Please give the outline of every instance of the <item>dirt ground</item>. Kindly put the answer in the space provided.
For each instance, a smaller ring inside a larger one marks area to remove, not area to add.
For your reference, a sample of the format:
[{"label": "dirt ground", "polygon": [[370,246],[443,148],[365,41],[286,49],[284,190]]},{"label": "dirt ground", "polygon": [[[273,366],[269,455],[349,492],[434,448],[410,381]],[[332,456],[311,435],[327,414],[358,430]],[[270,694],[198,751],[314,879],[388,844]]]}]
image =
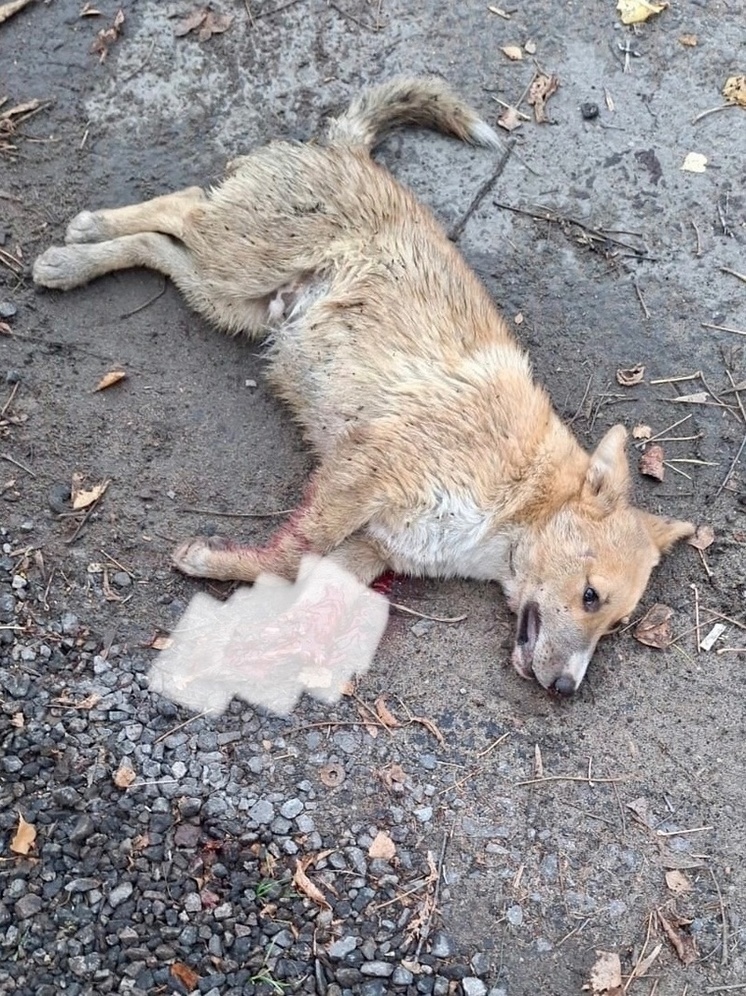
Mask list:
[{"label": "dirt ground", "polygon": [[[210,528],[260,540],[273,523],[239,514],[293,507],[311,462],[289,419],[263,383],[260,348],[218,338],[155,273],[128,271],[66,295],[35,291],[28,276],[34,256],[63,237],[65,222],[80,209],[113,206],[218,177],[227,159],[272,138],[306,139],[360,87],[402,72],[441,73],[494,124],[502,101],[518,102],[539,66],[560,78],[544,125],[525,120],[501,177],[463,227],[458,244],[513,324],[556,404],[589,448],[616,421],[684,439],[664,442],[667,468],[661,484],[635,475],[636,497],[645,508],[712,525],[716,540],[703,554],[684,546],[666,560],[651,583],[640,612],[660,601],[673,609],[674,644],[664,651],[641,646],[627,630],[600,646],[585,684],[573,701],[555,702],[512,672],[508,660],[513,621],[492,585],[398,581],[394,599],[427,614],[467,617],[458,624],[427,623],[397,612],[357,695],[369,705],[383,692],[397,716],[422,715],[437,724],[443,744],[420,725],[358,736],[343,790],[329,791],[323,818],[327,835],[354,823],[384,825],[388,808],[374,772],[395,760],[427,786],[433,813],[405,820],[413,846],[441,865],[438,924],[463,947],[490,959],[485,979],[496,994],[571,996],[587,982],[597,949],[620,952],[625,975],[662,942],[645,978],[629,983],[629,993],[683,996],[746,986],[746,813],[744,710],[746,453],[728,475],[744,438],[745,362],[746,110],[731,107],[692,123],[698,113],[720,105],[724,80],[743,70],[743,4],[719,0],[674,5],[636,30],[622,27],[613,4],[532,2],[504,17],[482,2],[307,0],[222,4],[234,16],[230,29],[207,40],[173,34],[188,5],[141,0],[122,3],[126,22],[103,62],[90,49],[98,31],[112,22],[117,6],[104,2],[99,16],[80,17],[81,3],[35,2],[0,27],[0,158],[0,308],[0,458],[0,524],[10,535],[17,569],[45,589],[50,615],[73,611],[104,646],[138,647],[173,625],[196,590],[216,590],[172,572],[168,553],[177,540]],[[450,226],[457,224],[494,168],[494,156],[427,133],[408,132],[388,140],[378,157]],[[60,513],[74,471],[110,486],[87,521]],[[303,701],[290,721],[261,719],[271,733],[325,718],[321,708]],[[44,106],[12,131],[2,129],[2,111],[34,99]],[[727,628],[710,652],[697,652],[696,601],[701,635],[723,620]],[[500,47],[535,41],[535,56],[511,62]],[[127,371],[126,381],[98,394],[92,388],[112,368]],[[661,909],[692,963],[684,966],[655,912]],[[344,700],[332,713],[338,723],[358,722],[357,703]],[[645,366],[643,382],[623,388],[615,372]],[[704,173],[680,169],[691,151],[708,156]],[[665,872],[678,869],[687,879],[672,892]],[[297,763],[316,778],[311,748]],[[585,119],[584,104],[597,104],[599,115]],[[2,723],[14,711],[6,696]]]}]

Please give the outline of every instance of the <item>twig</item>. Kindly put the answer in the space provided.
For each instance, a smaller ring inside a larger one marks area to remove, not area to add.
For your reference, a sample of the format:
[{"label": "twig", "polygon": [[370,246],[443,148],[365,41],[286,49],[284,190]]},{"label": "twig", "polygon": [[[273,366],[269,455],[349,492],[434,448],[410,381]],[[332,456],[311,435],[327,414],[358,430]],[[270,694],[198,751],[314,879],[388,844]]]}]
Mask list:
[{"label": "twig", "polygon": [[[563,781],[589,783],[587,775],[583,776],[576,776],[554,775],[520,781],[513,783],[517,786],[538,785],[552,782]],[[593,782],[597,784],[600,783],[608,783],[612,784],[629,780],[632,776],[625,776],[602,778],[594,777]]]},{"label": "twig", "polygon": [[596,240],[600,242],[608,242],[629,250],[636,258],[655,259],[645,251],[631,244],[615,238],[601,230],[595,229],[578,220],[560,215],[547,209],[537,211],[521,208],[494,200],[494,205],[500,208],[531,217],[537,220],[550,222],[556,224],[562,229],[566,226],[575,226],[585,232],[591,240]]},{"label": "twig", "polygon": [[[692,124],[696,124],[704,118],[710,115],[732,107],[740,106],[737,104],[726,103],[701,112],[692,119]],[[708,990],[709,992],[714,990]]]},{"label": "twig", "polygon": [[656,830],[656,836],[663,838],[685,835],[702,832],[709,831],[715,828],[711,825],[699,827],[679,830],[669,831]]},{"label": "twig", "polygon": [[14,465],[27,473],[33,478],[37,477],[36,473],[27,466],[12,457],[8,454],[2,453],[4,454],[0,454],[0,458]]},{"label": "twig", "polygon": [[663,378],[654,379],[650,381],[650,385],[655,385],[671,383],[677,383],[689,381],[701,378],[701,371],[697,371],[693,373],[685,375],[679,375]]},{"label": "twig", "polygon": [[211,711],[207,710],[203,712],[190,717],[157,738],[154,742],[156,744],[160,742],[194,721],[209,716]]},{"label": "twig", "polygon": [[130,311],[123,313],[118,316],[120,320],[126,319],[146,309],[161,297],[166,292],[167,282],[164,278],[161,289],[153,296],[148,300],[134,309]]},{"label": "twig", "polygon": [[746,647],[723,647],[716,650],[716,655],[721,655],[727,653],[746,653]]},{"label": "twig", "polygon": [[739,393],[741,389],[735,382],[729,369],[725,369],[731,384],[733,393],[735,394],[737,402],[739,406],[744,423],[746,426],[746,412]]},{"label": "twig", "polygon": [[0,248],[0,262],[4,264],[9,269],[16,274],[20,274],[23,269],[22,262],[8,252]]},{"label": "twig", "polygon": [[452,624],[461,622],[467,619],[468,615],[466,614],[455,617],[441,617],[421,612],[398,603],[391,602],[390,607],[403,613],[414,616],[421,619],[430,620],[435,622]]},{"label": "twig", "polygon": [[714,885],[717,891],[720,909],[722,928],[721,957],[721,965],[727,964],[729,951],[728,925],[723,897],[719,884],[711,867],[708,868]]},{"label": "twig", "polygon": [[531,116],[519,111],[513,106],[493,95],[492,99],[499,104],[499,105],[507,110],[514,110],[517,116],[524,121],[529,122],[532,120]]},{"label": "twig", "polygon": [[0,411],[0,417],[4,416],[9,407],[13,401],[18,390],[20,385],[20,381],[16,381],[16,383],[14,384],[9,397],[5,403]]},{"label": "twig", "polygon": [[746,336],[746,330],[737,329],[727,326],[703,322],[702,321],[701,326],[707,328]]},{"label": "twig", "polygon": [[348,20],[366,30],[375,32],[377,29],[375,25],[367,24],[348,12],[342,9],[335,2],[329,2],[328,6],[335,11],[344,19]]},{"label": "twig", "polygon": [[435,886],[432,901],[428,906],[426,917],[420,928],[420,935],[415,954],[415,961],[418,961],[423,945],[429,934],[430,925],[437,907],[442,876],[442,872],[446,849],[448,843],[453,833],[453,827],[449,833],[444,833],[439,860],[436,873]]},{"label": "twig", "polygon": [[106,552],[105,550],[101,549],[100,552],[110,561],[122,571],[127,574],[134,579],[134,572],[127,568],[113,557]]},{"label": "twig", "polygon": [[701,640],[700,617],[699,594],[697,586],[695,584],[691,584],[690,586],[694,593],[695,605],[695,627],[697,646],[697,653],[701,652]]},{"label": "twig", "polygon": [[121,83],[125,83],[129,81],[141,72],[146,66],[152,56],[155,47],[156,39],[153,37],[150,47],[146,56],[142,63],[134,70],[122,78]]},{"label": "twig", "polygon": [[746,275],[740,273],[734,270],[727,267],[720,267],[721,272],[732,275],[745,282],[746,282]]},{"label": "twig", "polygon": [[695,222],[690,219],[690,222],[695,232],[696,236],[696,246],[695,257],[701,257],[702,253],[701,236],[698,228]]},{"label": "twig", "polygon": [[737,465],[746,444],[746,433],[743,438],[736,454],[728,470],[715,495],[715,499],[717,499],[725,488]]},{"label": "twig", "polygon": [[692,480],[691,476],[687,474],[683,471],[678,468],[669,461],[663,461],[664,465],[668,467],[675,472],[680,475],[688,479],[688,480]]},{"label": "twig", "polygon": [[591,373],[588,379],[584,393],[579,405],[575,413],[568,423],[571,426],[579,416],[582,409],[588,396],[588,395],[594,375]]},{"label": "twig", "polygon": [[209,515],[215,517],[238,518],[269,518],[278,517],[290,514],[295,511],[295,508],[268,512],[228,512],[220,511],[208,508],[192,507],[181,507],[176,510],[178,513]]},{"label": "twig", "polygon": [[645,319],[649,320],[651,316],[643,298],[637,279],[633,279],[633,284],[639,301],[644,313]]},{"label": "twig", "polygon": [[458,241],[467,223],[494,185],[504,170],[516,144],[516,139],[511,139],[508,143],[493,172],[482,184],[477,191],[462,217],[447,235],[451,241]]}]

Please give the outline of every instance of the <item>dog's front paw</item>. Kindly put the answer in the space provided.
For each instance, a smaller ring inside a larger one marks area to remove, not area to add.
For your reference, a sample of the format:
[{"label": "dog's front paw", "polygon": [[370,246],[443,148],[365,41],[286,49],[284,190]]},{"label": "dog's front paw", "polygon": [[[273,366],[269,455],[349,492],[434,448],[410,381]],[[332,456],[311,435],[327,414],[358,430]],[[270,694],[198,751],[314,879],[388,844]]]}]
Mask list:
[{"label": "dog's front paw", "polygon": [[67,290],[84,283],[86,278],[82,276],[81,260],[73,247],[51,247],[35,260],[32,270],[33,280],[37,285],[54,289]]},{"label": "dog's front paw", "polygon": [[98,242],[108,238],[101,215],[88,211],[83,211],[71,220],[66,231],[65,240],[67,244]]},{"label": "dog's front paw", "polygon": [[219,535],[209,537],[196,537],[188,540],[178,546],[172,554],[172,561],[175,567],[183,573],[191,576],[208,578],[221,576],[216,571],[217,554],[229,549],[230,545],[229,541]]}]

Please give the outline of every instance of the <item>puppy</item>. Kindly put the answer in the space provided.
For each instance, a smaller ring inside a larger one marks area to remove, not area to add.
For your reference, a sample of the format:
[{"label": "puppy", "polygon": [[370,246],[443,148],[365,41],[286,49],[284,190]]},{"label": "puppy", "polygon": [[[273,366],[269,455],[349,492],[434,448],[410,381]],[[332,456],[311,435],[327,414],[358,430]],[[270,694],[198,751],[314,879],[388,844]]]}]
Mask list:
[{"label": "puppy", "polygon": [[298,511],[264,548],[213,537],[189,539],[174,551],[174,565],[191,576],[252,582],[263,571],[293,577],[305,552],[328,556],[366,585],[386,570],[428,577],[460,577],[499,581],[518,620],[512,660],[519,673],[564,696],[574,693],[584,675],[598,640],[631,614],[663,552],[695,530],[690,523],[660,518],[630,505],[624,427],[614,426],[589,456],[558,417],[488,295],[428,210],[369,157],[372,147],[394,126],[425,125],[487,148],[499,145],[494,131],[438,79],[400,79],[366,91],[330,126],[323,144],[273,143],[231,163],[224,183],[208,191],[195,187],[125,208],[80,213],[67,227],[66,246],[50,248],[34,263],[34,281],[45,288],[70,289],[115,270],[144,265],[170,277],[196,311],[227,332],[267,337],[268,379],[296,416],[319,461]]}]

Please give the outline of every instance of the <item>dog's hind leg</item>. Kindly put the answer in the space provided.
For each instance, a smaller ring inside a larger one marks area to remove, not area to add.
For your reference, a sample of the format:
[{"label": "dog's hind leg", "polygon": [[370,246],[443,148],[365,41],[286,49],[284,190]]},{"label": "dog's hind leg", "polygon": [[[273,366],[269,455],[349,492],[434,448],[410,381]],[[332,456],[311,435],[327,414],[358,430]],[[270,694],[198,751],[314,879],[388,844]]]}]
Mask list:
[{"label": "dog's hind leg", "polygon": [[142,232],[158,232],[182,238],[186,218],[192,209],[204,203],[207,194],[199,187],[191,187],[180,191],[154,198],[144,202],[120,208],[81,212],[69,223],[65,238],[66,243],[82,243],[99,242]]}]

